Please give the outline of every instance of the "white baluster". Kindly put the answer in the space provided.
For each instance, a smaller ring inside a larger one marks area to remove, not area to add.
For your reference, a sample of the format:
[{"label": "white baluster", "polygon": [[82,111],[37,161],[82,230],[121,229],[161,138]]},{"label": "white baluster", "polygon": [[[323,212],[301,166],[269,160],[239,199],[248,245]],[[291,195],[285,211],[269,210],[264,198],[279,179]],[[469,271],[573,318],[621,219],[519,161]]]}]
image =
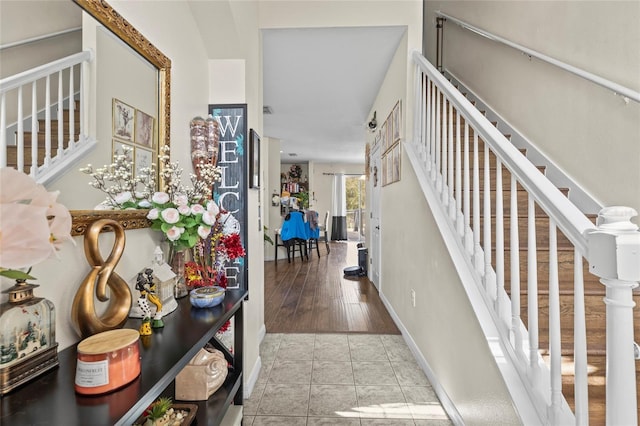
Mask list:
[{"label": "white baluster", "polygon": [[[469,126],[465,121],[465,127],[463,143],[463,212],[464,218],[463,239],[467,233],[470,226],[470,178],[469,137]],[[466,239],[463,240],[466,248]]]},{"label": "white baluster", "polygon": [[484,145],[484,218],[483,224],[484,226],[484,230],[483,234],[485,271],[485,281],[484,279],[485,290],[492,298],[495,293],[495,275],[491,272],[493,271],[492,262],[492,244],[491,207],[490,162],[489,155],[490,151],[487,142]]},{"label": "white baluster", "polygon": [[574,251],[574,360],[575,370],[574,374],[575,378],[574,388],[575,398],[575,410],[576,424],[589,425],[588,388],[588,375],[587,352],[585,300],[584,295],[583,262],[583,257],[576,247]]},{"label": "white baluster", "polygon": [[68,147],[69,151],[73,150],[75,143],[75,110],[74,87],[74,66],[70,67],[69,84],[69,109],[68,107],[69,115],[68,126],[69,132],[69,140]]},{"label": "white baluster", "polygon": [[541,381],[540,370],[538,361],[539,339],[538,282],[537,271],[538,267],[537,262],[537,244],[536,240],[537,236],[535,214],[535,205],[533,197],[529,193],[528,198],[528,206],[527,229],[528,235],[527,258],[527,280],[528,328],[529,344],[530,372],[531,380],[534,385],[538,385]]},{"label": "white baluster", "polygon": [[454,144],[453,123],[454,117],[453,113],[454,111],[452,103],[449,103],[449,125],[448,150],[449,154],[448,171],[448,193],[449,215],[450,219],[454,221],[456,216],[454,194],[454,147],[453,149]]},{"label": "white baluster", "polygon": [[441,155],[442,159],[441,166],[441,185],[442,187],[441,200],[445,207],[447,206],[447,198],[448,192],[447,184],[448,169],[447,171],[448,161],[448,154],[447,150],[448,144],[448,122],[447,105],[448,101],[445,95],[443,94],[442,104],[441,131]]},{"label": "white baluster", "polygon": [[62,71],[58,71],[58,107],[57,114],[58,136],[58,148],[56,156],[61,156],[64,148],[63,145],[64,140],[63,131],[64,126],[63,121],[63,110],[64,108],[63,103],[64,99],[63,84],[63,78]]},{"label": "white baluster", "polygon": [[496,208],[496,223],[495,225],[496,229],[495,233],[496,239],[496,265],[495,269],[496,273],[496,302],[495,311],[499,314],[501,310],[500,295],[504,289],[504,222],[503,217],[504,213],[503,208],[503,194],[502,171],[502,164],[499,158],[496,158]]},{"label": "white baluster", "polygon": [[50,75],[47,75],[46,79],[45,88],[45,154],[44,165],[47,166],[50,164],[51,158],[51,110],[50,81]]},{"label": "white baluster", "polygon": [[557,230],[555,222],[552,218],[549,218],[549,340],[551,391],[551,401],[550,414],[552,424],[558,421],[563,398],[562,391],[562,385],[561,332],[559,283],[558,272],[557,249]]},{"label": "white baluster", "polygon": [[23,106],[23,86],[18,87],[18,98],[17,100],[18,104],[17,127],[17,170],[24,171],[24,129]]},{"label": "white baluster", "polygon": [[430,158],[429,165],[430,163],[431,180],[435,182],[436,164],[436,154],[435,150],[436,142],[436,109],[437,91],[435,86],[432,81],[430,95],[431,95],[430,110],[431,113],[429,122],[430,126],[430,135],[429,152]]},{"label": "white baluster", "polygon": [[462,207],[462,159],[461,152],[462,142],[460,129],[461,123],[461,116],[458,110],[457,112],[456,119],[456,174],[455,181],[456,183],[455,187],[456,209],[456,230],[461,237],[464,233],[464,219]]},{"label": "white baluster", "polygon": [[440,90],[436,86],[435,122],[434,120],[435,134],[435,145],[433,153],[435,157],[435,168],[432,170],[433,178],[432,178],[435,182],[437,191],[440,192],[442,183],[441,172],[441,101],[442,103]]},{"label": "white baluster", "polygon": [[30,175],[34,178],[36,177],[38,168],[38,150],[39,146],[37,112],[37,85],[35,80],[32,84],[32,91],[31,134],[31,162]]},{"label": "white baluster", "polygon": [[479,159],[478,136],[474,131],[473,146],[474,155],[473,168],[473,238],[471,250],[474,256],[474,266],[481,276],[484,276],[484,267],[482,249],[480,245],[481,228],[480,217],[480,202],[479,169]]},{"label": "white baluster", "polygon": [[520,332],[520,276],[519,253],[519,240],[518,217],[517,194],[517,181],[514,175],[511,173],[510,204],[510,269],[511,279],[510,283],[511,291],[511,319],[512,317],[511,327],[514,338],[514,343],[516,351],[519,356],[522,352],[522,336]]}]

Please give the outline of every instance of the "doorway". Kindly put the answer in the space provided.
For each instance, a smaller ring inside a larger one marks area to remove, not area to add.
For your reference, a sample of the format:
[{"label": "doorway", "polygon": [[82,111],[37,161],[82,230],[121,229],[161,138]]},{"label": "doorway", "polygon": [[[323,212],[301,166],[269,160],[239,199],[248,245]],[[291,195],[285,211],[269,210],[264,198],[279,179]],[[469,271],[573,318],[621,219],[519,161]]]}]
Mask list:
[{"label": "doorway", "polygon": [[366,186],[365,175],[360,176],[347,176],[345,179],[347,225],[348,241],[362,242],[365,241],[366,223],[365,207],[366,205]]}]

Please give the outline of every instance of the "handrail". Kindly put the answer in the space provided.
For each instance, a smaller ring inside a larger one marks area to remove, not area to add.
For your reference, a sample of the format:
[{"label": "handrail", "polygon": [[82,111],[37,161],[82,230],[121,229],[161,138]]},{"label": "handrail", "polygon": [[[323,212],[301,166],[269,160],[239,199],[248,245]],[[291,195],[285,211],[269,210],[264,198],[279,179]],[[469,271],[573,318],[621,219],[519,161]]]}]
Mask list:
[{"label": "handrail", "polygon": [[47,34],[41,35],[26,39],[1,45],[0,46],[0,51],[6,49],[20,46],[56,37],[70,33],[79,31],[83,30],[81,26],[79,27],[75,27],[60,31]]},{"label": "handrail", "polygon": [[436,15],[454,23],[461,27],[491,40],[505,45],[548,63],[554,65],[571,73],[594,83],[602,87],[609,89],[625,98],[640,103],[640,92],[636,91],[594,74],[551,57],[539,52],[508,40],[504,38],[491,33],[440,11],[435,11]]},{"label": "handrail", "polygon": [[[519,183],[532,195],[543,210],[556,220],[558,226],[569,240],[584,254],[588,253],[585,232],[595,228],[594,224],[536,168],[533,164],[527,161],[520,161],[521,153],[514,145],[508,142],[503,134],[494,126],[461,94],[454,87],[444,76],[417,51],[413,51],[413,59],[419,67],[430,72],[432,79],[437,82],[442,91],[457,109],[468,111],[468,117],[465,116],[485,142],[490,145],[492,150],[501,157],[503,162],[517,178]],[[494,140],[505,141],[501,144],[495,144]]]},{"label": "handrail", "polygon": [[84,61],[91,61],[93,55],[91,50],[86,50],[31,69],[0,80],[0,94],[5,93],[10,90],[17,88],[25,84],[46,76],[52,73],[81,63]]}]

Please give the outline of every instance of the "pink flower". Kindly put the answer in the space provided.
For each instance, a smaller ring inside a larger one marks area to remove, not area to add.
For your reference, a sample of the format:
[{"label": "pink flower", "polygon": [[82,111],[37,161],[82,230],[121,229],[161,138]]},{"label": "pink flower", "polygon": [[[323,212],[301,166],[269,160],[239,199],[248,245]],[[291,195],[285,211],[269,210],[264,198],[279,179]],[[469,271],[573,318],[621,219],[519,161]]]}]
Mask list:
[{"label": "pink flower", "polygon": [[174,198],[175,204],[178,206],[188,205],[188,198],[186,195],[182,194],[176,194]]},{"label": "pink flower", "polygon": [[180,218],[180,214],[178,210],[174,208],[168,208],[164,210],[160,213],[160,214],[162,218],[165,222],[170,224],[174,224],[178,222]]},{"label": "pink flower", "polygon": [[188,205],[184,204],[185,205],[178,205],[177,209],[180,214],[185,215],[190,215],[191,213],[191,209]]},{"label": "pink flower", "polygon": [[217,215],[220,211],[220,210],[217,204],[213,201],[209,201],[207,204],[207,209],[213,217],[217,216]]},{"label": "pink flower", "polygon": [[191,206],[191,213],[195,215],[199,214],[203,214],[205,211],[204,207],[202,205],[198,204],[193,204],[195,205]]},{"label": "pink flower", "polygon": [[184,231],[185,229],[181,227],[172,226],[166,233],[167,237],[170,241],[174,241],[178,240]]},{"label": "pink flower", "polygon": [[201,225],[201,226],[198,227],[198,235],[203,239],[207,238],[209,235],[211,231],[211,228],[209,227],[205,227]]},{"label": "pink flower", "polygon": [[155,220],[158,219],[159,215],[159,211],[157,208],[153,208],[148,212],[147,219],[151,220]]},{"label": "pink flower", "polygon": [[210,211],[205,211],[202,216],[202,221],[207,225],[211,226],[214,224],[215,220],[215,215],[212,215]]},{"label": "pink flower", "polygon": [[132,199],[132,195],[131,192],[127,191],[115,195],[114,200],[115,198],[116,203],[121,204],[122,204]]},{"label": "pink flower", "polygon": [[152,197],[152,201],[157,204],[165,204],[170,201],[170,199],[169,195],[165,192],[155,192],[153,196]]},{"label": "pink flower", "polygon": [[30,176],[11,168],[0,168],[0,184],[2,191],[0,195],[0,267],[10,269],[24,268],[41,262],[54,255],[64,241],[73,241],[70,235],[72,222],[70,212],[61,204],[56,202],[58,192],[49,192],[41,185],[36,183]]}]

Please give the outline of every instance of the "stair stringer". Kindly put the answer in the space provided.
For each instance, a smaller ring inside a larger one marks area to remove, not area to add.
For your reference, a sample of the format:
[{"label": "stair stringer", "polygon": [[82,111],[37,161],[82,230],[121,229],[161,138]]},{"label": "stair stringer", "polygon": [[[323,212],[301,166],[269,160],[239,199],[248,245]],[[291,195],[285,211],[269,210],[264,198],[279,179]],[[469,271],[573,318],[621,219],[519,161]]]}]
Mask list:
[{"label": "stair stringer", "polygon": [[[528,359],[518,358],[511,347],[509,331],[503,315],[496,314],[492,307],[493,302],[485,294],[483,287],[483,280],[474,267],[472,258],[467,255],[464,242],[459,236],[455,226],[449,218],[448,208],[442,204],[438,192],[431,184],[431,179],[421,160],[415,145],[407,142],[404,146],[408,157],[443,240],[488,344],[497,367],[500,372],[517,411],[524,425],[544,425],[549,424],[550,413],[548,411],[550,403],[546,390],[550,389],[549,378],[549,370],[539,354],[537,364],[541,373],[535,385],[526,375],[524,366],[529,363]],[[558,413],[554,413],[556,424],[575,424],[575,417],[564,397],[561,408]],[[501,301],[510,302],[507,294],[502,288],[500,296]],[[526,338],[527,332],[521,320],[522,335]]]}]

